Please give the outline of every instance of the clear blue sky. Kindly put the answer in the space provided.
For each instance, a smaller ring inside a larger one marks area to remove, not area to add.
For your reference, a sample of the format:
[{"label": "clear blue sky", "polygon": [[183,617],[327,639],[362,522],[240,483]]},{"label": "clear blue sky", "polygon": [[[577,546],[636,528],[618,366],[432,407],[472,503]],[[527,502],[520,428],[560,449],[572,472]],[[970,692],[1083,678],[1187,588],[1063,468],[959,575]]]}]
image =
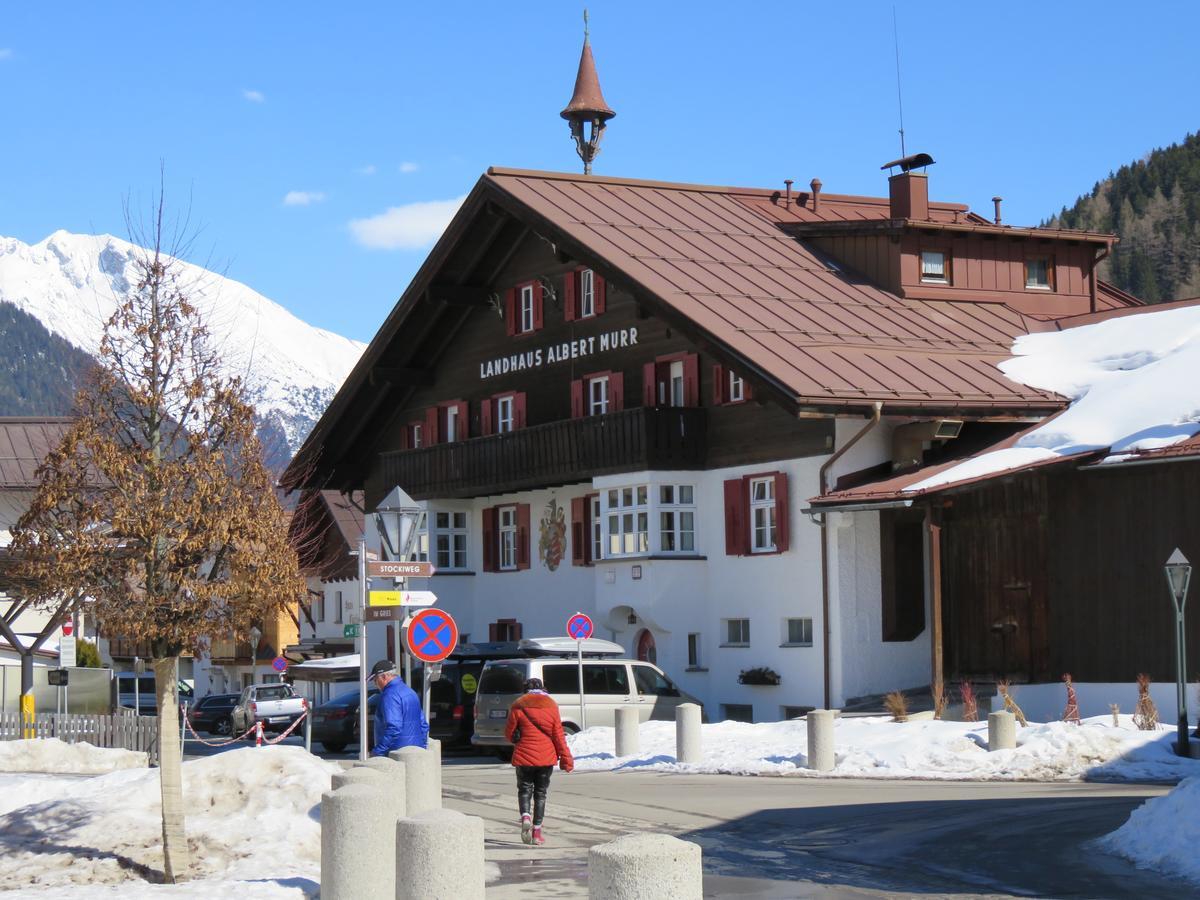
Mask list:
[{"label": "clear blue sky", "polygon": [[[403,291],[429,246],[377,248],[363,242],[405,242],[404,224],[436,219],[440,205],[464,195],[488,165],[577,171],[579,163],[558,112],[569,98],[580,51],[582,4],[556,2],[442,3],[66,4],[8,6],[0,30],[0,82],[6,114],[0,148],[0,234],[37,242],[56,229],[124,235],[122,200],[145,201],[156,186],[159,160],[166,162],[168,202],[190,210],[201,231],[193,256],[256,288],[312,323],[367,341]],[[818,175],[829,192],[885,193],[880,164],[899,155],[891,2],[661,2],[591,1],[592,40],[605,97],[617,112],[596,165],[597,174],[774,187],[790,176],[801,186]],[[1072,201],[1110,171],[1199,127],[1200,70],[1194,62],[1200,5],[1192,3],[959,3],[898,3],[907,149],[932,153],[931,195],[988,212],[993,194],[1005,196],[1005,221],[1030,225]],[[395,219],[373,220],[396,207]]]}]

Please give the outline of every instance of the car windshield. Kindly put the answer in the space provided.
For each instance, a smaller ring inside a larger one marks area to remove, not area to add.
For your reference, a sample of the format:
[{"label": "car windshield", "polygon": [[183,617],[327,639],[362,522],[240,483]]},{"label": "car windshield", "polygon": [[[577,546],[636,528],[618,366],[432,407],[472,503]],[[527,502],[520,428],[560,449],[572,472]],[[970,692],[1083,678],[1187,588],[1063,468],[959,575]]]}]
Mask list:
[{"label": "car windshield", "polygon": [[507,664],[493,665],[489,664],[484,669],[480,678],[479,689],[479,694],[522,694],[526,673],[526,667],[522,664]]},{"label": "car windshield", "polygon": [[262,687],[257,690],[255,697],[256,701],[276,701],[289,699],[295,696],[290,686],[284,685],[276,686]]}]

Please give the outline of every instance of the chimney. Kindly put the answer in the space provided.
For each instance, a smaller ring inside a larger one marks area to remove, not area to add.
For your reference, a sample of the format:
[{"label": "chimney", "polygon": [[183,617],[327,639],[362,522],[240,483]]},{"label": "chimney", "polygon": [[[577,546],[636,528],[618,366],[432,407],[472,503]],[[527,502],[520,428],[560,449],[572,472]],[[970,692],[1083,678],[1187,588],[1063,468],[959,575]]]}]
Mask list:
[{"label": "chimney", "polygon": [[999,196],[994,196],[992,200],[994,204],[994,224],[999,225],[1001,224],[1001,203],[1003,198]]},{"label": "chimney", "polygon": [[928,220],[928,183],[926,174],[907,171],[889,177],[890,215],[892,219]]},{"label": "chimney", "polygon": [[810,183],[812,206],[814,212],[819,211],[819,204],[820,192],[823,185],[819,178],[813,178]]},{"label": "chimney", "polygon": [[785,201],[785,209],[790,208],[793,180],[791,179],[785,179],[784,181],[786,190]]}]

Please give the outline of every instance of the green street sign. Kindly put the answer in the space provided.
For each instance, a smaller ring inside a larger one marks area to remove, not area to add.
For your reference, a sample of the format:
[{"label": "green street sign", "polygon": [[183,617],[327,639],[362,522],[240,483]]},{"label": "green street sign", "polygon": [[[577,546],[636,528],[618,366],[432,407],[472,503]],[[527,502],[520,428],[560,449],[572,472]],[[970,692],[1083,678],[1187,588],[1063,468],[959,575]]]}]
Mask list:
[{"label": "green street sign", "polygon": [[345,624],[344,627],[343,634],[344,638],[359,638],[362,634],[362,624]]}]

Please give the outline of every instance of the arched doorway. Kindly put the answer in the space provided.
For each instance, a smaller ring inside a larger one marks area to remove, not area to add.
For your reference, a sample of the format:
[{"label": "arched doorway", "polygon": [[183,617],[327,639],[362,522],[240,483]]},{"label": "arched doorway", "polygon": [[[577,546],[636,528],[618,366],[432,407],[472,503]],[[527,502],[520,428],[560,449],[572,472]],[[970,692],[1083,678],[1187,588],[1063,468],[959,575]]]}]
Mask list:
[{"label": "arched doorway", "polygon": [[636,646],[636,655],[638,660],[645,662],[656,663],[656,645],[654,637],[652,633],[649,629],[643,629],[638,636]]}]

